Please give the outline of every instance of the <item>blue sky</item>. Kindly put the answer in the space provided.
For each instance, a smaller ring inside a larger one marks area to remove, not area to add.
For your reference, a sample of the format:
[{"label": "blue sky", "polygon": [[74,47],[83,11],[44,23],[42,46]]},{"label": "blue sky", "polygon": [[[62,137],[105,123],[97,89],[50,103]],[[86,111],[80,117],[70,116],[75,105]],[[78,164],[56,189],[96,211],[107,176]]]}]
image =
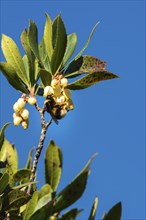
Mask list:
[{"label": "blue sky", "polygon": [[[89,214],[91,206],[95,196],[98,195],[99,201],[96,219],[100,219],[104,211],[108,211],[117,201],[122,201],[123,209],[122,220],[145,220],[145,158],[145,1],[56,1],[34,1],[1,1],[1,32],[13,38],[23,53],[19,38],[23,28],[28,26],[28,22],[30,18],[36,22],[39,29],[39,39],[41,39],[45,20],[44,12],[47,12],[53,20],[60,12],[65,23],[68,34],[74,32],[78,34],[78,44],[76,52],[81,49],[88,37],[91,30],[97,21],[101,21],[95,33],[89,46],[84,53],[86,55],[93,55],[108,62],[107,69],[120,76],[119,79],[111,80],[100,83],[88,89],[71,93],[75,104],[75,110],[68,113],[67,117],[61,121],[58,126],[54,124],[49,128],[45,144],[46,146],[50,139],[54,139],[57,145],[61,147],[64,157],[63,173],[61,182],[58,190],[60,190],[73,179],[75,175],[79,172],[91,156],[98,151],[98,155],[94,160],[91,166],[91,172],[86,190],[84,196],[72,207],[77,207],[84,210],[78,218],[80,220],[86,220]],[[15,143],[19,154],[19,166],[22,168],[25,164],[28,151],[33,146],[37,146],[39,137],[40,127],[38,113],[32,108],[30,108],[30,124],[29,128],[26,132],[20,127],[15,127],[11,124],[7,130],[6,134],[11,143]],[[12,106],[20,94],[10,87],[4,77],[0,75],[1,82],[0,89],[0,116],[1,126],[5,123],[12,120]],[[38,179],[43,180],[43,168],[44,149],[39,164]],[[38,99],[41,105],[43,100]],[[4,60],[3,55],[0,60]]]}]

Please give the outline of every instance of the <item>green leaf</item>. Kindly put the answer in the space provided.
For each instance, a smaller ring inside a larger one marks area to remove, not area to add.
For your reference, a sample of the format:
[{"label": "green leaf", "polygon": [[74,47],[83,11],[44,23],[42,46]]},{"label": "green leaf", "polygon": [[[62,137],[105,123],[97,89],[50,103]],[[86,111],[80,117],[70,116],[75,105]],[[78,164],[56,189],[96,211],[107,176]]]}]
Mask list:
[{"label": "green leaf", "polygon": [[61,218],[58,219],[61,220],[75,220],[77,216],[81,213],[82,210],[79,210],[75,208],[76,209],[73,209],[69,211],[67,211],[67,212],[63,214]]},{"label": "green leaf", "polygon": [[17,186],[12,187],[12,189],[21,189],[25,187],[25,188],[30,185],[38,183],[40,181],[32,181],[34,182],[29,182],[21,184]]},{"label": "green leaf", "polygon": [[[39,67],[39,63],[37,59],[35,59],[34,64],[34,75],[35,83],[37,83],[37,82],[39,78],[39,72],[40,68]],[[36,86],[37,84],[34,85]]]},{"label": "green leaf", "polygon": [[70,59],[74,52],[76,48],[77,42],[77,37],[76,33],[73,33],[67,36],[67,44],[65,53],[63,59],[63,66],[65,66],[65,65],[69,59]]},{"label": "green leaf", "polygon": [[44,39],[43,37],[39,45],[39,55],[42,62],[43,64],[45,62],[47,55],[44,41]]},{"label": "green leaf", "polygon": [[33,194],[32,198],[30,200],[27,205],[25,210],[23,214],[23,220],[29,220],[35,209],[38,201],[38,195],[39,195],[38,191],[35,191]]},{"label": "green leaf", "polygon": [[34,220],[38,219],[39,220],[39,219],[44,220],[48,219],[48,217],[52,215],[54,204],[55,200],[56,199],[52,200],[47,203],[39,209],[35,211],[32,215],[29,220]]},{"label": "green leaf", "polygon": [[10,123],[11,122],[9,122],[5,124],[2,128],[0,132],[0,151],[1,149],[1,148],[3,144],[5,136],[4,134],[5,130]]},{"label": "green leaf", "polygon": [[3,34],[2,37],[2,49],[5,57],[8,63],[13,67],[16,72],[18,76],[22,81],[23,82],[27,85],[29,85],[29,83],[26,73],[24,65],[22,58],[22,57],[17,46],[13,40],[9,37]]},{"label": "green leaf", "polygon": [[13,176],[13,178],[15,182],[19,182],[23,181],[24,183],[25,179],[29,180],[31,174],[31,170],[29,169],[21,169],[16,172],[15,173]]},{"label": "green leaf", "polygon": [[40,72],[39,72],[41,80],[43,87],[45,87],[51,84],[52,76],[49,72],[43,69],[40,69]]},{"label": "green leaf", "polygon": [[92,56],[81,56],[81,57],[76,60],[75,60],[70,64],[65,73],[65,77],[70,78],[78,76],[84,73],[89,74],[95,72],[107,71],[106,70],[106,62]]},{"label": "green leaf", "polygon": [[0,154],[0,161],[2,161],[6,163],[6,171],[9,175],[10,179],[9,182],[10,186],[13,186],[14,184],[13,176],[16,171],[17,171],[18,167],[18,158],[16,148],[5,139],[3,144],[2,147]]},{"label": "green leaf", "polygon": [[35,148],[33,148],[35,147],[31,148],[29,152],[27,161],[25,167],[27,169],[31,169],[32,167],[32,155],[34,151]]},{"label": "green leaf", "polygon": [[53,191],[50,185],[48,184],[46,184],[43,186],[42,187],[40,190],[39,194],[39,198],[40,198],[46,195],[46,194],[50,194],[50,196]]},{"label": "green leaf", "polygon": [[2,194],[4,190],[5,190],[8,185],[9,181],[9,177],[8,173],[5,173],[1,176],[0,181],[0,194]]},{"label": "green leaf", "polygon": [[52,39],[52,23],[50,18],[48,14],[46,12],[45,16],[46,14],[46,21],[44,31],[44,40],[46,48],[46,51],[49,58],[51,60],[53,52]]},{"label": "green leaf", "polygon": [[60,16],[57,16],[57,17],[54,21],[52,26],[53,30],[53,40],[54,50],[51,61],[52,70],[52,74],[54,74],[58,71],[59,71],[60,66],[62,63],[63,58],[65,53],[67,41],[67,37],[65,27],[63,22]]},{"label": "green leaf", "polygon": [[51,194],[49,193],[40,198],[35,208],[35,212],[36,211],[40,209],[46,205],[46,203],[47,205],[50,200],[51,202]]},{"label": "green leaf", "polygon": [[32,51],[37,59],[40,60],[38,45],[38,32],[36,24],[32,21],[30,20],[28,32],[28,39],[29,45]]},{"label": "green leaf", "polygon": [[51,65],[51,63],[46,51],[44,40],[44,39],[43,37],[39,45],[39,52],[42,64],[45,69],[52,74]]},{"label": "green leaf", "polygon": [[89,167],[92,161],[95,156],[95,154],[88,162],[84,168],[83,169],[71,183],[58,194],[56,203],[54,209],[55,209],[54,212],[59,212],[64,209],[71,205],[79,199],[82,195],[86,187],[88,177],[89,173]]},{"label": "green leaf", "polygon": [[118,76],[110,72],[104,71],[100,72],[94,72],[85,76],[74,82],[70,84],[68,84],[67,88],[69,88],[71,90],[77,90],[84,89],[93,85],[97,83],[98,82],[105,80],[114,79],[114,78],[118,78]]},{"label": "green leaf", "polygon": [[30,196],[26,194],[26,192],[16,189],[11,191],[8,194],[4,195],[3,200],[2,198],[3,209],[6,210],[16,210],[20,207],[28,202],[30,198]]},{"label": "green leaf", "polygon": [[26,28],[25,28],[22,33],[20,37],[21,38],[21,42],[24,49],[28,58],[30,61],[30,62],[34,61],[34,55],[32,53],[31,49],[29,45],[28,38],[28,33]]},{"label": "green leaf", "polygon": [[55,144],[53,140],[52,140],[48,146],[46,151],[45,158],[45,175],[46,183],[48,183],[55,192],[59,183],[62,171],[62,153],[58,146]]},{"label": "green leaf", "polygon": [[27,76],[29,80],[30,85],[31,84],[29,76],[30,75],[29,62],[27,55],[24,55],[23,57],[23,61],[25,68]]},{"label": "green leaf", "polygon": [[95,220],[97,207],[98,203],[98,198],[96,197],[92,207],[90,215],[88,220]]},{"label": "green leaf", "polygon": [[79,58],[80,58],[84,51],[88,46],[95,31],[97,26],[99,25],[99,23],[98,21],[92,30],[88,39],[84,46],[75,57],[76,58],[74,58],[69,62],[67,66],[69,66],[69,64],[73,62],[73,61],[78,59]]},{"label": "green leaf", "polygon": [[15,89],[27,94],[29,93],[27,89],[24,86],[21,81],[12,65],[6,62],[0,62],[0,69],[5,77],[6,77],[8,81]]},{"label": "green leaf", "polygon": [[35,82],[34,69],[34,63],[35,59],[34,54],[33,54],[29,45],[28,38],[28,33],[26,29],[25,28],[21,35],[21,42],[24,49],[26,53],[28,59],[28,63],[29,69],[28,67],[29,71],[28,71],[29,73],[28,78],[31,83],[31,86],[33,86]]},{"label": "green leaf", "polygon": [[99,24],[99,23],[98,21],[92,30],[88,39],[84,46],[81,50],[76,56],[73,60],[77,60],[83,53],[84,51],[88,46],[93,35],[95,30],[96,30],[96,28]]},{"label": "green leaf", "polygon": [[111,208],[107,214],[106,213],[102,219],[103,220],[112,220],[110,219],[115,220],[120,220],[121,219],[122,211],[122,205],[121,202],[118,203]]}]

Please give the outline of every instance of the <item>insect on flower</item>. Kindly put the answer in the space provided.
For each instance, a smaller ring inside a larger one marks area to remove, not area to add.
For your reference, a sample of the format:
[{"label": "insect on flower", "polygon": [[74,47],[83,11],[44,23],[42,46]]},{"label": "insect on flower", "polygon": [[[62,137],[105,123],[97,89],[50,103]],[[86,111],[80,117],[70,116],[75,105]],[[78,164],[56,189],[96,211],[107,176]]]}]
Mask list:
[{"label": "insect on flower", "polygon": [[58,124],[58,120],[59,120],[65,117],[67,113],[69,110],[67,109],[67,105],[63,104],[57,104],[54,99],[52,95],[48,95],[46,100],[45,102],[45,106],[46,110],[51,116],[55,122],[57,124]]}]

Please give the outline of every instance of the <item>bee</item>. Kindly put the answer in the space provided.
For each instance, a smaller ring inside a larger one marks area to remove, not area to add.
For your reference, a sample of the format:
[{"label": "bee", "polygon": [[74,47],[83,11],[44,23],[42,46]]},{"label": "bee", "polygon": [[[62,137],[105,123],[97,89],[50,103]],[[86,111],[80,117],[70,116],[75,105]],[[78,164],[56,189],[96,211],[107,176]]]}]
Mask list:
[{"label": "bee", "polygon": [[59,120],[65,117],[68,111],[68,109],[64,107],[66,106],[64,105],[60,105],[56,104],[55,100],[53,99],[52,95],[48,95],[46,100],[45,103],[45,110],[50,114],[52,118],[55,122],[57,124],[58,124],[58,120]]}]

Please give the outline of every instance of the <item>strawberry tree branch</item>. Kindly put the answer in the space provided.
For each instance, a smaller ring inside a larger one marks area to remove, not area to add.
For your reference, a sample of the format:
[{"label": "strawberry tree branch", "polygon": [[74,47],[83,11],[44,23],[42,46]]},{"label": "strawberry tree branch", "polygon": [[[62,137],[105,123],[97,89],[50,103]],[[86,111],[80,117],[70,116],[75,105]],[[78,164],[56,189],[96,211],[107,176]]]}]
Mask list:
[{"label": "strawberry tree branch", "polygon": [[[42,151],[45,139],[47,130],[49,126],[50,126],[52,122],[52,117],[51,120],[49,122],[45,122],[44,114],[45,112],[45,106],[42,108],[40,108],[37,104],[36,102],[35,106],[39,113],[40,113],[41,123],[42,130],[41,131],[39,143],[37,148],[36,151],[33,162],[32,170],[31,171],[30,182],[33,182],[35,180],[37,167],[39,158],[41,154],[41,150]],[[32,187],[32,183],[31,185],[29,185],[27,192],[29,194],[31,194]]]}]

